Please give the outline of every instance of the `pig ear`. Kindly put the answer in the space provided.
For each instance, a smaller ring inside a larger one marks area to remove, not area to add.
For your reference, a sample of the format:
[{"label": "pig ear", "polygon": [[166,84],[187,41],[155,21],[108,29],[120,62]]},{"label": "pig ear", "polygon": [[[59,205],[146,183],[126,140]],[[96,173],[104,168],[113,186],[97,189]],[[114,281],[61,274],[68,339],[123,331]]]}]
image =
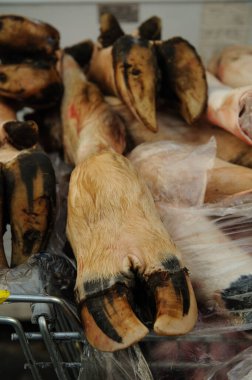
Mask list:
[{"label": "pig ear", "polygon": [[26,151],[25,153],[21,153],[14,159],[5,164],[4,169],[4,185],[6,197],[6,203],[8,206],[8,214],[10,218],[11,231],[12,235],[12,258],[11,265],[14,266],[24,263],[33,253],[36,253],[45,248],[53,226],[54,219],[56,196],[55,191],[55,174],[50,160],[44,153],[36,151]]},{"label": "pig ear", "polygon": [[[125,348],[141,340],[148,332],[147,328],[136,316],[130,304],[130,291],[125,285],[119,284],[115,284],[115,285],[103,292],[87,299],[81,304],[81,317],[86,337],[92,346],[102,351],[107,351],[111,352]],[[97,284],[96,280],[93,284]]]},{"label": "pig ear", "polygon": [[102,47],[106,48],[107,47],[113,45],[115,41],[119,38],[124,35],[124,33],[120,26],[119,22],[118,21],[114,15],[110,13],[105,13],[101,15],[100,20],[100,34],[98,38],[98,40]]},{"label": "pig ear", "polygon": [[156,92],[158,73],[158,68],[155,55],[150,43],[148,41],[135,38],[131,36],[123,36],[114,43],[112,50],[114,74],[116,88],[119,96],[135,116],[142,124],[153,132],[157,132],[156,111]]},{"label": "pig ear", "polygon": [[195,121],[205,112],[207,103],[207,84],[205,70],[201,59],[193,46],[185,40],[179,37],[175,37],[155,44],[159,64],[161,71],[162,81],[161,94],[170,102],[176,105],[181,115],[186,121],[187,123],[191,124]]},{"label": "pig ear", "polygon": [[148,40],[161,40],[162,23],[161,19],[157,16],[152,16],[154,17],[149,18],[138,27],[137,33],[139,37]]},{"label": "pig ear", "polygon": [[38,125],[33,121],[20,121],[14,120],[12,121],[8,121],[3,124],[3,128],[7,134],[7,138],[9,143],[17,149],[20,150],[30,148],[35,145],[38,141],[39,137],[39,132]]}]

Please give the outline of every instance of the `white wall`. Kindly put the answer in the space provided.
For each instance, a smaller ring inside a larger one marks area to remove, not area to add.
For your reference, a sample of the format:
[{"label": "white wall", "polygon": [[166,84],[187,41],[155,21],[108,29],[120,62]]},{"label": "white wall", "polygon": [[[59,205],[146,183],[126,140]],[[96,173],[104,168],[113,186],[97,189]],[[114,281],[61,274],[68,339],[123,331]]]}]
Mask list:
[{"label": "white wall", "polygon": [[[230,43],[247,43],[252,44],[252,1],[246,1],[238,2],[228,1],[219,2],[208,0],[179,0],[177,1],[167,0],[159,1],[137,1],[139,5],[139,23],[151,16],[156,15],[162,17],[163,27],[163,39],[178,35],[184,37],[195,46],[198,51],[205,57],[209,56],[212,51]],[[28,0],[24,1],[20,0],[0,0],[0,14],[18,14],[38,19],[52,24],[61,32],[61,46],[64,47],[78,42],[87,38],[96,39],[99,32],[97,3],[86,0],[56,0],[52,1],[46,0]],[[120,23],[125,31],[129,32],[135,28],[138,23]],[[108,3],[117,2],[114,0],[108,0]],[[104,3],[106,0],[100,0],[99,3]]]}]

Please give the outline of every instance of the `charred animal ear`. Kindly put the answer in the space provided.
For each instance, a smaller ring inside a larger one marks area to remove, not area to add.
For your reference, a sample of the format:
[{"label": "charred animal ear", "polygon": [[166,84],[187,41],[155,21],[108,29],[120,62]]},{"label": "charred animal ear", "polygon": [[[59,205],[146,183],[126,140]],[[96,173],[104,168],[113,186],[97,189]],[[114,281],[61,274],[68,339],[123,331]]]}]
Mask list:
[{"label": "charred animal ear", "polygon": [[93,51],[94,45],[94,44],[91,40],[87,40],[71,46],[64,49],[65,53],[66,53],[72,56],[80,66],[82,68],[83,68],[88,65],[91,59]]},{"label": "charred animal ear", "polygon": [[7,134],[9,143],[19,150],[30,148],[35,145],[38,141],[39,137],[39,132],[38,125],[33,121],[19,121],[13,120],[15,121],[10,121],[6,122],[3,124],[3,128]]},{"label": "charred animal ear", "polygon": [[207,84],[205,70],[200,57],[194,47],[188,42],[182,38],[178,37],[175,37],[155,45],[162,77],[162,87],[161,89],[162,95],[177,106],[180,113],[187,123],[191,124],[195,121],[205,112],[207,103]]},{"label": "charred animal ear", "polygon": [[12,257],[11,266],[15,266],[23,263],[33,254],[45,249],[53,227],[56,202],[56,191],[55,174],[50,160],[48,156],[41,152],[31,150],[20,154],[14,159],[5,164],[3,173],[4,175],[4,186],[6,197],[6,203],[10,220],[12,239]]},{"label": "charred animal ear", "polygon": [[139,26],[138,31],[139,37],[144,39],[151,40],[161,40],[162,23],[161,18],[158,17],[158,16],[154,16],[148,19]]},{"label": "charred animal ear", "polygon": [[149,41],[132,37],[133,36],[125,35],[117,40],[114,44],[112,50],[114,76],[116,89],[119,96],[139,121],[145,126],[153,132],[157,131],[156,114],[156,93],[158,73],[158,68],[155,53]]},{"label": "charred animal ear", "polygon": [[124,35],[124,33],[120,26],[120,25],[118,21],[114,15],[110,13],[105,13],[101,15],[100,20],[100,34],[98,38],[98,40],[102,46],[103,47],[105,48],[114,44],[115,41],[119,38]]}]

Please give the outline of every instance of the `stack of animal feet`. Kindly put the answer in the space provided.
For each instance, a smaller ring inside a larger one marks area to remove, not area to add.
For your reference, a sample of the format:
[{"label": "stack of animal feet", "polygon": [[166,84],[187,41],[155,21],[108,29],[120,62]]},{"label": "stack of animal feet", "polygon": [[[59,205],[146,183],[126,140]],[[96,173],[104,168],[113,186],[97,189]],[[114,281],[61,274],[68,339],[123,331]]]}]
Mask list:
[{"label": "stack of animal feet", "polygon": [[[179,336],[208,327],[210,309],[213,315],[212,326],[246,326],[249,322],[252,264],[249,233],[251,226],[250,216],[252,179],[251,171],[252,159],[249,129],[251,122],[250,89],[242,89],[238,96],[232,93],[232,100],[213,84],[198,52],[190,42],[179,36],[167,39],[162,39],[162,25],[160,17],[151,17],[130,34],[125,33],[113,14],[103,14],[100,20],[100,34],[96,41],[85,37],[71,46],[60,46],[60,34],[54,27],[19,16],[1,16],[0,63],[1,126],[0,135],[1,186],[3,197],[8,197],[8,210],[2,206],[2,232],[8,219],[11,226],[13,265],[21,264],[31,255],[46,248],[52,231],[58,228],[54,223],[56,177],[48,151],[55,154],[71,168],[67,197],[66,238],[72,249],[77,267],[75,300],[85,335],[92,346],[102,351],[112,352],[126,348],[140,341],[150,332],[163,336]],[[186,202],[195,191],[200,172],[201,181],[198,202]],[[210,158],[199,173],[193,164],[205,162],[205,151]],[[31,110],[20,119],[20,111],[27,107]],[[2,266],[8,266],[2,249]]]}]

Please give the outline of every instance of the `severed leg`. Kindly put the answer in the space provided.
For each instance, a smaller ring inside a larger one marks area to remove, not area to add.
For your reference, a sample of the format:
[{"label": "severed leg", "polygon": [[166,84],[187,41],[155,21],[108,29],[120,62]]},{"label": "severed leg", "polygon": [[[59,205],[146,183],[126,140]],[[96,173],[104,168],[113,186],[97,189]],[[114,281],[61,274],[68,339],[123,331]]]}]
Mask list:
[{"label": "severed leg", "polygon": [[65,89],[61,107],[61,115],[63,130],[63,142],[65,157],[71,164],[76,164],[88,157],[91,153],[96,153],[105,149],[112,149],[119,153],[123,152],[125,148],[125,129],[123,119],[115,112],[111,108],[107,103],[98,87],[87,79],[77,62],[70,55],[65,53],[62,59],[62,76]]},{"label": "severed leg", "polygon": [[93,346],[104,351],[113,351],[124,348],[138,341],[146,335],[148,330],[136,315],[132,301],[132,288],[134,284],[135,273],[144,282],[145,291],[155,298],[156,310],[153,329],[159,335],[177,335],[186,333],[192,329],[197,319],[197,307],[188,272],[181,262],[179,252],[166,231],[158,215],[151,195],[143,181],[126,158],[113,152],[104,152],[92,156],[76,166],[71,176],[68,200],[67,235],[77,260],[76,295],[86,336]]},{"label": "severed leg", "polygon": [[12,257],[11,266],[16,266],[26,261],[29,256],[45,248],[54,222],[55,202],[55,174],[50,160],[43,152],[28,150],[22,152],[12,160],[8,161],[4,166],[4,183],[12,236]]}]

